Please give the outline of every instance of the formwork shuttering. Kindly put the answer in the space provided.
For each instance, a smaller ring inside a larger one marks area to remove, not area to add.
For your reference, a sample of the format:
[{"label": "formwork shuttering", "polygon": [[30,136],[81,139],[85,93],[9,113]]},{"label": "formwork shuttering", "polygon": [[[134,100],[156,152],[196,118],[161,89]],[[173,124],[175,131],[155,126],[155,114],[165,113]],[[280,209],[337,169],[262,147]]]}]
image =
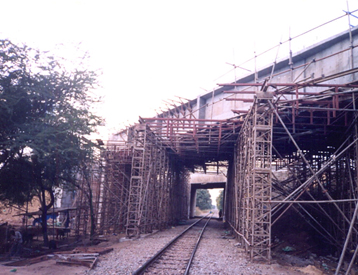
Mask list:
[{"label": "formwork shuttering", "polygon": [[[357,220],[358,175],[357,162],[357,101],[358,91],[357,74],[358,70],[355,65],[356,46],[350,35],[350,43],[347,47],[294,66],[294,58],[290,57],[289,69],[277,70],[272,66],[272,72],[261,78],[255,74],[254,82],[220,84],[228,94],[227,101],[241,101],[251,104],[250,109],[232,110],[237,116],[226,120],[198,119],[190,102],[182,103],[154,118],[142,118],[139,123],[126,129],[122,141],[110,141],[102,152],[103,166],[96,193],[96,216],[98,228],[101,233],[124,232],[130,237],[160,229],[188,217],[189,194],[188,175],[198,166],[205,167],[206,162],[228,161],[225,218],[244,245],[251,259],[264,259],[270,261],[273,244],[273,231],[293,213],[322,237],[325,242],[340,252],[340,263],[348,249],[353,251],[352,264],[357,252],[356,244],[358,237]],[[330,73],[316,77],[311,72],[320,71],[329,58],[338,58],[352,65],[347,69],[336,68]]]}]

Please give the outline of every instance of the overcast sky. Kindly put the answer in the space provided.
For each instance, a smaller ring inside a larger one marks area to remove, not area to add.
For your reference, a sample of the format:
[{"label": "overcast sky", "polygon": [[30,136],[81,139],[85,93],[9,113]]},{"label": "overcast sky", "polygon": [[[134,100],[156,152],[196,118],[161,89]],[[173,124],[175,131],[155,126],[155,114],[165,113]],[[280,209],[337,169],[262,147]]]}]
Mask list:
[{"label": "overcast sky", "polygon": [[[244,0],[228,1],[192,0],[188,1],[154,0],[137,1],[133,0],[103,0],[99,1],[87,0],[10,0],[0,0],[1,7],[0,26],[0,37],[27,44],[42,50],[53,50],[57,44],[62,44],[61,52],[65,57],[73,55],[74,47],[80,43],[80,51],[88,51],[91,56],[91,67],[103,69],[101,80],[103,88],[100,92],[106,96],[101,113],[106,118],[108,127],[118,129],[137,120],[139,116],[146,117],[155,115],[155,110],[159,108],[165,99],[176,99],[176,96],[192,99],[215,88],[217,83],[228,82],[247,72],[239,69],[233,70],[229,63],[239,65],[253,56],[255,51],[259,53],[288,39],[290,32],[292,37],[342,15],[347,8],[347,0],[270,0]],[[292,48],[294,52],[335,34],[348,28],[348,16],[329,26],[311,34],[305,38],[292,41]],[[258,64],[258,68],[274,61],[277,54],[282,57],[288,55],[288,48],[282,47],[270,52]],[[348,4],[351,11],[358,8],[358,1],[349,0]],[[252,70],[252,64],[243,64],[244,68]],[[351,23],[356,26],[358,20],[353,18]]]}]

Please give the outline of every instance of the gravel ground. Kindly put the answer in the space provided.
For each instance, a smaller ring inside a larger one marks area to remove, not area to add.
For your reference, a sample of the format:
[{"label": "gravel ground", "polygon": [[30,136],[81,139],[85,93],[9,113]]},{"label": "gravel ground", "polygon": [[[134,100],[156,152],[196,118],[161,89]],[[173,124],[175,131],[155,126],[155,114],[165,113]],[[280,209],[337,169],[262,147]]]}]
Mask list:
[{"label": "gravel ground", "polygon": [[303,273],[296,271],[292,268],[284,267],[277,264],[258,264],[249,262],[243,250],[236,239],[224,238],[223,236],[225,231],[222,223],[216,220],[212,220],[209,225],[203,236],[203,238],[196,253],[190,272],[191,275],[200,274],[270,274],[290,274],[294,275]]},{"label": "gravel ground", "polygon": [[[244,253],[242,248],[237,244],[237,240],[223,237],[225,231],[223,223],[213,219],[204,234],[204,238],[200,244],[191,269],[190,274],[254,274],[286,274],[284,275],[321,274],[319,273],[305,273],[291,266],[282,266],[278,264],[270,264],[272,265],[253,263],[249,262]],[[185,225],[158,232],[136,240],[126,240],[122,239],[118,242],[111,245],[114,249],[111,253],[101,256],[99,261],[93,270],[85,272],[81,274],[97,274],[101,275],[114,274],[131,274],[150,258],[176,235],[188,226]]]}]

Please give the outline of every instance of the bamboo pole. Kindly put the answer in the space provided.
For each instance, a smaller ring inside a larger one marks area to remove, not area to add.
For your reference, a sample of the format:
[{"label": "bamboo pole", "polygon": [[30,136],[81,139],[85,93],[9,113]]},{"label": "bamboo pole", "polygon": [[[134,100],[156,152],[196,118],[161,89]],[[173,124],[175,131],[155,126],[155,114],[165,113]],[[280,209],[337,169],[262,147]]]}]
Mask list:
[{"label": "bamboo pole", "polygon": [[291,203],[289,204],[297,203],[301,204],[302,203],[313,203],[317,204],[326,203],[332,203],[349,202],[358,202],[358,199],[340,199],[338,200],[324,200],[316,201],[318,200],[312,201],[282,201],[272,200],[269,202],[274,203]]},{"label": "bamboo pole", "polygon": [[351,238],[352,231],[354,227],[354,222],[356,218],[358,211],[358,204],[357,202],[355,209],[352,219],[350,223],[350,225],[346,238],[342,251],[338,264],[336,270],[335,275],[338,275],[344,258],[345,252],[347,248],[349,242],[350,236]]},{"label": "bamboo pole", "polygon": [[[331,157],[330,161],[328,161],[326,165],[319,170],[318,172],[314,172],[314,171],[302,152],[302,151],[294,139],[276,110],[273,105],[272,102],[268,101],[269,105],[276,115],[278,119],[284,128],[289,137],[294,145],[297,149],[299,154],[304,161],[311,172],[313,174],[311,178],[308,180],[302,185],[294,191],[295,192],[296,190],[300,190],[303,185],[307,185],[303,188],[307,188],[309,184],[313,182],[313,179],[317,179],[316,180],[322,189],[326,191],[325,194],[328,198],[330,200],[347,223],[351,223],[345,214],[339,207],[328,192],[324,187],[322,183],[318,177],[318,174],[323,172],[323,168],[325,169],[324,170],[340,156],[354,144],[356,143],[358,139],[357,138],[349,145],[344,149],[338,155],[333,158]],[[358,233],[358,230],[354,228],[354,232]]]}]

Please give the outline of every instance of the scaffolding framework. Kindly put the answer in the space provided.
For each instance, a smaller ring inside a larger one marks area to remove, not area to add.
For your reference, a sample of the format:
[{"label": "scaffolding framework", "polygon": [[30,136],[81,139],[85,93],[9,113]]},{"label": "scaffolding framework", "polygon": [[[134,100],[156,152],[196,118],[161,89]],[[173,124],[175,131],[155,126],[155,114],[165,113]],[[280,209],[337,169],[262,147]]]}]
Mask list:
[{"label": "scaffolding framework", "polygon": [[[358,252],[358,223],[356,219],[358,211],[358,156],[357,103],[358,85],[354,54],[357,50],[350,31],[350,42],[338,51],[312,56],[312,60],[305,58],[295,65],[291,52],[289,68],[275,70],[276,61],[265,78],[259,79],[257,72],[251,76],[254,82],[220,84],[222,95],[219,100],[243,102],[244,109],[231,109],[235,115],[229,119],[203,119],[207,105],[199,99],[192,102],[176,101],[167,102],[168,110],[152,118],[140,118],[139,123],[123,131],[124,137],[119,141],[110,141],[102,153],[103,174],[95,180],[96,216],[98,226],[102,232],[125,232],[128,237],[136,237],[143,233],[148,233],[188,218],[189,192],[189,172],[201,168],[205,171],[211,163],[228,162],[224,217],[242,243],[251,259],[271,260],[273,243],[279,227],[290,229],[290,219],[294,218],[312,230],[330,247],[341,253],[339,268],[347,250],[355,251],[350,261],[352,266]],[[352,65],[348,68],[322,73],[323,63],[333,59],[343,59]],[[82,215],[87,216],[88,209],[84,208]],[[210,99],[214,105],[214,90]],[[214,107],[208,112],[212,116]],[[77,227],[85,228],[84,224]]]},{"label": "scaffolding framework", "polygon": [[[93,193],[93,204],[95,208],[97,230],[99,234],[118,233],[124,233],[129,237],[137,237],[143,233],[149,233],[156,229],[163,229],[177,221],[187,218],[189,189],[188,184],[188,171],[174,155],[170,155],[167,149],[160,140],[148,127],[144,122],[129,128],[124,138],[120,140],[108,141],[105,150],[102,150],[100,160],[101,172],[92,172],[96,177],[92,178],[91,185]],[[82,189],[77,193],[77,203],[82,223],[87,222],[76,226],[81,229],[81,233],[87,234],[89,230],[89,208],[85,198],[87,189]]]},{"label": "scaffolding framework", "polygon": [[100,208],[98,220],[100,234],[107,233],[119,233],[124,231],[127,220],[127,205],[129,193],[129,183],[130,177],[129,170],[130,172],[131,151],[123,144],[114,144],[110,146],[107,146],[107,150],[102,153],[104,174],[103,180],[99,182],[101,192],[100,201]]},{"label": "scaffolding framework", "polygon": [[272,111],[267,106],[263,108],[262,103],[272,99],[260,99],[256,97],[255,102],[249,114],[246,119],[239,135],[236,153],[235,172],[236,179],[233,188],[234,192],[228,192],[232,194],[230,201],[235,202],[234,213],[229,213],[229,220],[234,215],[233,223],[236,230],[241,233],[241,237],[245,240],[246,248],[252,258],[262,257],[266,260],[270,260],[271,256],[270,252],[271,240],[271,190],[272,138]]},{"label": "scaffolding framework", "polygon": [[[240,119],[219,121],[178,118],[147,118],[129,129],[126,141],[121,143],[112,142],[103,153],[104,174],[97,190],[97,221],[101,232],[125,232],[128,237],[134,237],[160,229],[188,217],[188,205],[189,191],[188,178],[193,162],[200,167],[202,158],[218,161],[225,159],[229,161],[229,166],[225,217],[242,240],[251,259],[264,259],[270,262],[273,233],[277,224],[283,221],[288,214],[295,213],[327,241],[338,250],[342,249],[342,243],[336,240],[347,239],[347,231],[351,231],[347,247],[352,250],[358,237],[357,226],[352,226],[357,197],[357,164],[356,115],[352,108],[352,100],[357,87],[353,85],[342,85],[340,94],[323,92],[325,99],[314,98],[309,105],[315,109],[306,111],[307,99],[297,98],[294,105],[283,100],[273,101],[277,96],[273,93],[258,91],[254,98],[252,106],[245,116],[245,120]],[[285,84],[285,92],[299,94],[296,90],[297,86]],[[332,138],[336,132],[345,129],[345,140]],[[327,111],[332,102],[336,102],[334,110]],[[316,143],[320,135],[324,136],[324,142]],[[323,126],[318,127],[316,121],[325,122]],[[336,86],[326,87],[336,90]],[[312,135],[313,130],[318,134]],[[302,88],[310,85],[301,85]]]},{"label": "scaffolding framework", "polygon": [[[188,217],[189,193],[189,170],[196,166],[205,166],[205,160],[216,161],[229,160],[225,217],[243,243],[251,259],[271,260],[273,233],[278,223],[284,223],[288,216],[296,215],[322,237],[328,244],[344,254],[347,249],[354,250],[358,236],[357,221],[353,218],[357,210],[357,119],[355,107],[357,84],[325,85],[325,90],[300,96],[300,88],[323,88],[314,84],[286,85],[278,92],[263,91],[266,83],[260,83],[261,89],[255,94],[251,108],[245,115],[245,119],[221,120],[208,120],[177,118],[143,118],[140,123],[128,129],[125,141],[110,142],[102,153],[103,174],[96,172],[93,181],[97,183],[94,192],[97,226],[101,233],[125,232],[128,237],[137,237],[141,234],[164,228]],[[85,224],[78,224],[78,228],[88,232],[88,207],[80,209]],[[295,96],[293,103],[279,98],[282,93]],[[260,87],[256,84],[245,83],[246,86]],[[339,139],[336,135],[341,132],[345,133]],[[347,240],[346,245],[338,240]],[[281,85],[274,83],[275,89]]]},{"label": "scaffolding framework", "polygon": [[[235,232],[243,241],[251,259],[263,258],[267,260],[271,260],[272,231],[278,223],[283,221],[294,212],[333,247],[340,252],[344,246],[339,240],[350,239],[343,251],[349,249],[354,250],[357,237],[357,225],[355,219],[357,200],[357,131],[356,100],[357,84],[329,84],[303,83],[299,85],[286,83],[235,83],[229,85],[240,87],[261,87],[252,101],[253,105],[246,114],[246,118],[239,135],[236,147],[234,170],[235,181],[230,181],[228,185],[228,219]],[[280,96],[285,93],[296,95],[293,101],[282,100]],[[309,87],[316,89],[326,88],[318,92],[303,93],[299,90]],[[341,132],[345,134],[338,137],[335,134]],[[276,91],[269,91],[272,86]]]}]

